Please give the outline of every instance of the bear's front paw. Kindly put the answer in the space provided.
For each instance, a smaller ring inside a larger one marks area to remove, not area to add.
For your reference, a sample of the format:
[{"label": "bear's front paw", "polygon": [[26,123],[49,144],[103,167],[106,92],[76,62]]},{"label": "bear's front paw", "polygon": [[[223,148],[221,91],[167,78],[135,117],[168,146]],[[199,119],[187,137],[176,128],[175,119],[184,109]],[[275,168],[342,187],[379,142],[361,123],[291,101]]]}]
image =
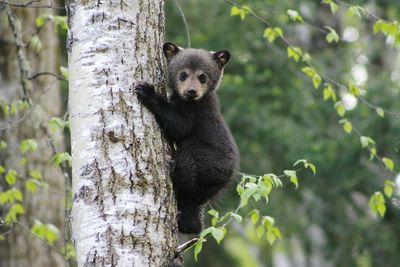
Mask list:
[{"label": "bear's front paw", "polygon": [[144,82],[145,83],[140,83],[135,86],[135,91],[137,95],[139,100],[143,102],[147,102],[151,99],[150,98],[154,97],[155,93],[155,91],[154,86],[148,83]]}]

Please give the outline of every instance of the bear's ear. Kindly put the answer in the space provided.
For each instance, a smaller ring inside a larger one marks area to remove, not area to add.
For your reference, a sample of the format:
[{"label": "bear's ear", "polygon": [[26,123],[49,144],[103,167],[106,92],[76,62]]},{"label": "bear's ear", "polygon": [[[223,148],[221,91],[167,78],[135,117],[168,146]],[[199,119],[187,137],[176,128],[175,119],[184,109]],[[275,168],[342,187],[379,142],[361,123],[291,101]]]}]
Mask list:
[{"label": "bear's ear", "polygon": [[230,52],[227,50],[220,50],[216,52],[215,52],[212,54],[213,58],[218,64],[218,66],[222,69],[226,64],[229,61],[230,57]]},{"label": "bear's ear", "polygon": [[168,62],[177,54],[178,54],[181,49],[180,47],[175,44],[171,42],[165,42],[163,45],[163,51],[166,58]]}]

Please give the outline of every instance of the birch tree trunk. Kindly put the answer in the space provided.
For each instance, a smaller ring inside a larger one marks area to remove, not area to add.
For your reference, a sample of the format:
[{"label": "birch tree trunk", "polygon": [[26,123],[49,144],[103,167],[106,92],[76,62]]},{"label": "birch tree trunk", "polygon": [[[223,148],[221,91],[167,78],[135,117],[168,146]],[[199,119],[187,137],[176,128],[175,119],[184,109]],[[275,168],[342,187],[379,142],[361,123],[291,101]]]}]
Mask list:
[{"label": "birch tree trunk", "polygon": [[73,189],[72,229],[77,255],[78,266],[166,266],[172,261],[177,243],[176,208],[172,185],[168,175],[168,154],[158,126],[150,113],[139,104],[133,90],[136,81],[148,81],[162,89],[164,84],[163,60],[161,47],[164,39],[164,1],[154,0],[98,1],[91,0],[83,1],[69,0],[68,5],[69,34],[68,39],[70,84],[70,114],[71,122]]}]

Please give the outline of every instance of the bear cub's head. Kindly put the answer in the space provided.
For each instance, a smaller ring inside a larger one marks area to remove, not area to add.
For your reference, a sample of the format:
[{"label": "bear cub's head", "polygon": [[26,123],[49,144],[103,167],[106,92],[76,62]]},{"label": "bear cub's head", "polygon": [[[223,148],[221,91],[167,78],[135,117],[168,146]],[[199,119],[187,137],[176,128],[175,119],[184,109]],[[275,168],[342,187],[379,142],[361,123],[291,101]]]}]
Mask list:
[{"label": "bear cub's head", "polygon": [[163,46],[163,51],[168,63],[168,70],[169,84],[172,90],[176,92],[180,98],[186,101],[195,101],[199,100],[208,93],[214,90],[218,87],[223,75],[223,69],[230,58],[230,52],[226,50],[220,50],[216,52],[207,51],[202,49],[182,48],[171,42],[166,42]]}]

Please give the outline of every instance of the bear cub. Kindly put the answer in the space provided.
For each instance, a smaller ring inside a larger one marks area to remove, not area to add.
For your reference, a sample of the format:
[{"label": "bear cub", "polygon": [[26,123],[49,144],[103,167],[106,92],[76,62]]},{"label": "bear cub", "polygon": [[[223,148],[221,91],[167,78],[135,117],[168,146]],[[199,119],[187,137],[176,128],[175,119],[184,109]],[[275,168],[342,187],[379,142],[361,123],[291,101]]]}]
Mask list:
[{"label": "bear cub", "polygon": [[222,79],[224,66],[230,60],[230,53],[226,50],[212,52],[200,49],[181,48],[173,43],[168,42],[163,45],[163,51],[168,63],[168,82],[172,92],[169,99],[155,92],[154,86],[146,83],[138,84],[135,89],[139,101],[154,114],[156,120],[169,142],[175,144],[173,149],[170,173],[176,195],[178,208],[178,225],[180,233],[197,234],[203,230],[202,215],[202,206],[219,193],[229,182],[239,164],[239,152],[231,133],[220,112],[219,102],[216,91]]}]

